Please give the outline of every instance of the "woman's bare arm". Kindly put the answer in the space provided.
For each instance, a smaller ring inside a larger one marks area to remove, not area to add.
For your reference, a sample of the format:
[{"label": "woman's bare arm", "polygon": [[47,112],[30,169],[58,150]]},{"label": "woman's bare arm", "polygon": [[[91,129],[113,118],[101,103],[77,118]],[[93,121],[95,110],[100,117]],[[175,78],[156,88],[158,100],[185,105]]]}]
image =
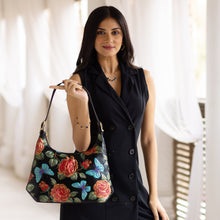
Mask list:
[{"label": "woman's bare arm", "polygon": [[64,82],[64,86],[50,86],[50,88],[63,89],[67,92],[67,103],[70,117],[72,126],[72,129],[73,135],[72,135],[76,150],[80,152],[85,151],[87,150],[91,141],[90,126],[90,118],[88,104],[88,96],[86,91],[82,88],[81,84],[81,80],[79,74],[74,74],[70,79],[62,81]]},{"label": "woman's bare arm", "polygon": [[155,88],[154,84],[153,79],[150,74],[150,72],[145,70],[146,71],[144,71],[149,93],[149,99],[147,103],[144,115],[141,131],[141,144],[143,151],[145,162],[146,171],[148,179],[149,187],[149,194],[150,198],[149,200],[149,204],[154,215],[155,220],[159,220],[159,217],[158,212],[162,218],[162,220],[168,220],[169,218],[165,210],[161,204],[158,197],[157,180],[157,171],[158,167],[157,166],[158,160],[157,145],[155,133],[154,119],[155,117]]}]

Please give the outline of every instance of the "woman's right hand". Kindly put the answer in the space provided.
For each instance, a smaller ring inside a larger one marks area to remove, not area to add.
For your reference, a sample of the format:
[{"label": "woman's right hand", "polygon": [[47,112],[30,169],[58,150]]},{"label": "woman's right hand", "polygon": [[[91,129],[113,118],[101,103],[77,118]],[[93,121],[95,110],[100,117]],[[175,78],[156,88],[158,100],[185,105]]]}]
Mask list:
[{"label": "woman's right hand", "polygon": [[81,100],[82,101],[88,102],[88,96],[87,92],[83,89],[82,85],[80,84],[75,80],[69,79],[65,79],[67,80],[63,80],[64,85],[59,86],[53,85],[52,85],[48,88],[56,89],[65,90],[67,94],[67,95],[72,96],[76,98]]}]

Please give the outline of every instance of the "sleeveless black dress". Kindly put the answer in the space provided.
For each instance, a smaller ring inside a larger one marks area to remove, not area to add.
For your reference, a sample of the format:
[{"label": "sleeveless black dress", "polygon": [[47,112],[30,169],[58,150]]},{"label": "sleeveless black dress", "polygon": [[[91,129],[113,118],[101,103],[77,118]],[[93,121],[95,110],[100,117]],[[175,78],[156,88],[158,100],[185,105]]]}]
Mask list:
[{"label": "sleeveless black dress", "polygon": [[[114,193],[106,203],[102,204],[62,204],[60,212],[60,220],[154,220],[153,214],[148,204],[149,198],[148,192],[143,185],[138,163],[137,142],[141,127],[146,104],[149,97],[147,85],[145,79],[144,73],[142,68],[138,69],[134,69],[130,68],[123,63],[119,62],[121,73],[121,93],[120,97],[108,82],[98,62],[95,62],[79,73],[83,84],[89,91],[93,101],[99,118],[103,125],[104,130],[104,134],[108,155],[111,177],[114,189]],[[91,122],[91,133],[92,141],[95,141],[97,128],[96,121],[92,110],[89,103],[89,107]]]}]

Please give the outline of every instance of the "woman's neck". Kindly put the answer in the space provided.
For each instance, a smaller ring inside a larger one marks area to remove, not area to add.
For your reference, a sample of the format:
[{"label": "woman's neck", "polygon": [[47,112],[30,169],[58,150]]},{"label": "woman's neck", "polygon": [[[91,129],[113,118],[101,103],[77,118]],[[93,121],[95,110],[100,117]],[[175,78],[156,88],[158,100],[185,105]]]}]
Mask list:
[{"label": "woman's neck", "polygon": [[117,58],[116,56],[114,57],[98,57],[98,61],[100,65],[101,66],[104,73],[106,73],[111,74],[116,72],[119,68],[119,63]]}]

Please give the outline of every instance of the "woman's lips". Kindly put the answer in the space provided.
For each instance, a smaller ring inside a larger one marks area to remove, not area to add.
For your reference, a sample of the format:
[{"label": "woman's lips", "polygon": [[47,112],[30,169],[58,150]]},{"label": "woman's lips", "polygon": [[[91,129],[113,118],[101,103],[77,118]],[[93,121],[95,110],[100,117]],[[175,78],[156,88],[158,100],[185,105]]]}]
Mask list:
[{"label": "woman's lips", "polygon": [[113,46],[103,46],[104,49],[110,50],[114,48]]}]

